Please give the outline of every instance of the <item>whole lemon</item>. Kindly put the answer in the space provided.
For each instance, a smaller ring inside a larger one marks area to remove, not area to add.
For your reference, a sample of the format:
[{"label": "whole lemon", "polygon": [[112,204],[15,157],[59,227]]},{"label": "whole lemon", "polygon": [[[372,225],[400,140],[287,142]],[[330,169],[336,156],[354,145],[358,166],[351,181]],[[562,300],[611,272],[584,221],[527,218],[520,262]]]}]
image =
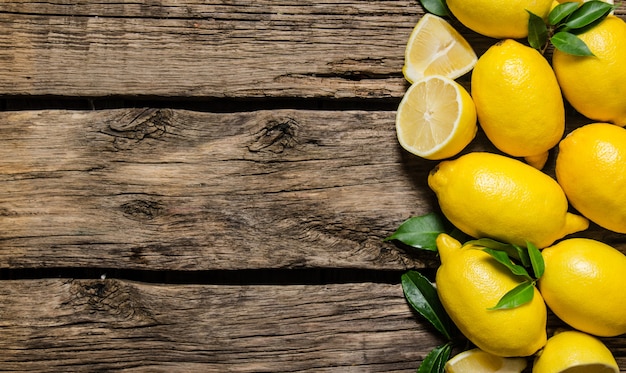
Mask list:
[{"label": "whole lemon", "polygon": [[563,191],[556,181],[542,172],[522,162],[506,156],[483,152],[470,152],[456,159],[441,162],[429,173],[428,184],[437,196],[442,212],[452,224],[465,233],[476,238],[488,237],[501,241],[525,246],[527,240],[540,248],[549,246],[556,240],[568,234],[583,230],[588,227],[588,219],[568,212],[568,202]]},{"label": "whole lemon", "polygon": [[549,338],[544,348],[538,355],[534,362],[532,372],[537,373],[574,372],[599,373],[619,373],[619,367],[614,357],[606,345],[596,338],[587,334],[573,330],[567,331],[559,331]]},{"label": "whole lemon", "polygon": [[605,20],[587,31],[578,35],[587,45],[595,56],[575,56],[558,50],[554,50],[552,64],[563,93],[568,102],[579,112],[589,118],[598,121],[609,122],[622,126],[626,125],[626,67],[626,23],[621,19],[615,16],[608,16]]},{"label": "whole lemon", "polygon": [[436,240],[441,262],[436,274],[437,290],[443,306],[456,326],[471,342],[484,351],[499,356],[530,356],[546,343],[547,336],[546,331],[547,309],[540,294],[535,288],[532,301],[515,308],[490,310],[495,306],[503,295],[521,283],[525,279],[514,275],[506,268],[478,246],[468,245],[462,247],[458,241],[445,234],[440,234]]},{"label": "whole lemon", "polygon": [[595,240],[584,238],[572,238],[564,240],[553,246],[546,248],[542,251],[545,264],[545,272],[538,282],[538,287],[548,307],[563,321],[578,330],[599,336],[615,336],[626,333],[626,293],[623,288],[626,283],[626,256],[615,248]]},{"label": "whole lemon", "polygon": [[546,18],[551,8],[552,0],[511,0],[507,1],[497,0],[447,0],[447,5],[452,13],[463,25],[476,32],[489,37],[502,39],[507,38],[511,38],[516,39],[528,36],[528,29],[529,11],[543,18]]},{"label": "whole lemon", "polygon": [[563,99],[557,80],[551,67],[545,58],[536,50],[513,40],[507,39],[492,46],[479,58],[472,73],[471,90],[480,125],[491,142],[501,151],[515,157],[527,157],[527,162],[540,170],[547,160],[549,150],[558,144],[563,135],[565,127],[565,112]]},{"label": "whole lemon", "polygon": [[573,131],[559,143],[559,150],[556,161],[556,176],[558,181],[572,205],[582,214],[597,224],[607,229],[626,234],[626,129],[608,123],[594,123],[580,127]]}]

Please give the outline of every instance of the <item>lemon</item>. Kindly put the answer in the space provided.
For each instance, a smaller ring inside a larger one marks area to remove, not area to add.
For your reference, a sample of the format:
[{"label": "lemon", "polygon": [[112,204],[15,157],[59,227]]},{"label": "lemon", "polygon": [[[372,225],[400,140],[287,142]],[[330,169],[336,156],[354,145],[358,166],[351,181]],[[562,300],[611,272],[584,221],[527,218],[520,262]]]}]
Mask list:
[{"label": "lemon", "polygon": [[593,123],[578,128],[572,132],[560,143],[556,163],[556,176],[558,181],[572,205],[582,214],[597,224],[607,229],[617,232],[626,233],[626,170],[626,129],[608,123]]},{"label": "lemon", "polygon": [[538,282],[538,286],[549,308],[563,321],[578,330],[599,336],[615,336],[626,333],[626,293],[623,288],[626,283],[626,256],[616,249],[599,241],[585,238],[570,238],[562,241],[542,251],[545,264],[545,272]]},{"label": "lemon", "polygon": [[506,156],[482,152],[473,152],[461,156],[457,159],[440,162],[428,175],[428,184],[437,196],[442,212],[452,224],[465,233],[476,238],[488,237],[501,241],[525,246],[527,240],[540,248],[546,247],[568,234],[583,230],[588,227],[588,220],[580,216],[567,212],[568,202],[563,191],[556,181],[544,173],[522,162]]},{"label": "lemon", "polygon": [[436,283],[439,296],[442,304],[452,320],[462,333],[466,337],[480,349],[491,354],[504,357],[529,356],[545,345],[547,338],[546,329],[547,309],[539,292],[535,288],[532,301],[515,308],[491,310],[503,295],[524,281],[523,277],[516,276],[479,247],[471,245],[462,246],[458,241],[446,234],[440,234],[436,240],[441,262],[436,274]]},{"label": "lemon", "polygon": [[470,95],[462,86],[452,79],[437,75],[427,77],[411,85],[404,95],[399,105],[396,116],[396,132],[399,142],[404,149],[416,155],[426,159],[437,160],[447,158],[455,155],[471,142],[477,132],[476,113],[474,105]]},{"label": "lemon", "polygon": [[626,125],[626,60],[626,23],[621,19],[615,16],[608,16],[605,20],[587,31],[578,35],[587,45],[594,55],[588,57],[574,56],[555,49],[552,64],[565,98],[579,112],[594,121],[609,122],[622,126]]},{"label": "lemon", "polygon": [[412,83],[431,75],[442,75],[452,79],[456,79],[470,71],[477,61],[477,57],[473,49],[460,33],[456,30],[445,20],[427,12],[417,23],[410,36],[405,49],[405,63],[402,70],[406,79]]},{"label": "lemon", "polygon": [[565,113],[563,99],[557,80],[551,67],[545,58],[536,50],[511,39],[507,39],[492,46],[480,57],[472,73],[471,92],[475,104],[480,125],[491,142],[501,151],[515,157],[528,157],[526,162],[541,170],[547,159],[549,150],[558,144],[563,135],[565,127]]},{"label": "lemon", "polygon": [[511,0],[504,2],[500,0],[447,0],[447,4],[450,10],[457,19],[464,25],[470,29],[483,35],[500,39],[511,38],[516,39],[528,36],[528,25],[529,15],[527,10],[543,18],[546,18],[551,8],[552,0]]},{"label": "lemon", "polygon": [[456,355],[445,364],[445,372],[450,373],[474,373],[478,372],[485,373],[521,373],[526,367],[527,363],[524,358],[507,357],[503,357],[491,354],[476,348],[470,350],[464,351]]},{"label": "lemon", "polygon": [[610,351],[600,340],[582,332],[573,331],[562,331],[549,338],[544,348],[535,360],[532,371],[534,373],[619,373],[619,368],[613,356]]}]

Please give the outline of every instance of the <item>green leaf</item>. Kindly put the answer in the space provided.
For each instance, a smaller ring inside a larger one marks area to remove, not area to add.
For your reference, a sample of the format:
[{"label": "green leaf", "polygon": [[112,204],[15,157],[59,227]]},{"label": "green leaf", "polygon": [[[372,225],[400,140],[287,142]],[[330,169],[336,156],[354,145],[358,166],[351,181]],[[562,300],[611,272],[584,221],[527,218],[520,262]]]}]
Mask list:
[{"label": "green leaf", "polygon": [[410,305],[422,316],[426,319],[440,332],[450,341],[455,331],[453,324],[440,301],[436,290],[431,282],[417,271],[408,271],[402,275],[401,280],[402,288],[405,296]]},{"label": "green leaf", "polygon": [[577,10],[580,4],[576,2],[567,2],[557,5],[549,14],[548,19],[548,23],[553,26],[556,26],[560,22],[569,16],[575,11]]},{"label": "green leaf", "polygon": [[420,0],[422,7],[429,12],[438,16],[443,17],[449,16],[450,12],[448,8],[445,0]]},{"label": "green leaf", "polygon": [[471,240],[464,243],[464,246],[470,244],[484,247],[506,252],[508,256],[517,260],[521,261],[522,265],[528,268],[531,264],[528,255],[527,250],[517,245],[504,243],[488,238],[482,238],[475,240]]},{"label": "green leaf", "polygon": [[528,29],[528,41],[531,47],[540,51],[541,51],[547,42],[548,38],[548,31],[547,27],[542,18],[535,14],[527,10],[529,14]]},{"label": "green leaf", "polygon": [[534,281],[525,281],[515,287],[504,295],[494,307],[487,309],[490,310],[511,309],[532,301],[534,294]]},{"label": "green leaf", "polygon": [[510,252],[509,256],[516,259],[521,261],[522,265],[525,267],[530,267],[532,263],[527,249],[519,246],[517,245],[512,245],[515,251],[513,252],[516,254],[512,255]]},{"label": "green leaf", "polygon": [[501,251],[506,251],[510,250],[511,245],[509,244],[498,241],[488,238],[479,238],[481,239],[471,240],[464,243],[463,246],[468,245],[472,245],[479,246]]},{"label": "green leaf", "polygon": [[527,242],[527,247],[534,274],[536,279],[539,279],[543,275],[545,268],[545,264],[542,255],[540,251],[533,243]]},{"label": "green leaf", "polygon": [[418,369],[416,373],[444,373],[445,363],[449,360],[451,353],[452,349],[452,345],[449,341],[448,343],[439,346],[430,351],[428,355],[427,355]]},{"label": "green leaf", "polygon": [[424,215],[410,218],[401,224],[393,234],[385,238],[384,241],[397,240],[405,244],[415,248],[433,251],[437,251],[436,243],[436,239],[439,234],[445,232],[446,228],[442,219],[438,214],[432,213]]},{"label": "green leaf", "polygon": [[579,38],[575,35],[571,33],[564,31],[555,33],[550,40],[554,47],[564,52],[577,56],[593,56],[593,53],[589,49],[587,45]]},{"label": "green leaf", "polygon": [[525,268],[523,266],[513,263],[510,258],[506,252],[487,248],[482,249],[489,254],[497,261],[505,266],[514,274],[519,276],[523,276],[532,281],[532,279]]},{"label": "green leaf", "polygon": [[579,29],[587,26],[606,17],[613,9],[612,5],[603,1],[594,0],[585,3],[572,13],[564,24],[565,27],[569,30]]}]

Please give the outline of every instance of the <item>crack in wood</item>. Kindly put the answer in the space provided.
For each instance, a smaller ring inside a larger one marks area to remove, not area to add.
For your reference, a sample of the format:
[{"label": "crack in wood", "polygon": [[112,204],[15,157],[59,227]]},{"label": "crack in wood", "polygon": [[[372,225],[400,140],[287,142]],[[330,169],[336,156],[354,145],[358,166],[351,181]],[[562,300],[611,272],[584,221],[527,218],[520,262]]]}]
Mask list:
[{"label": "crack in wood", "polygon": [[162,213],[164,209],[164,205],[158,201],[137,199],[137,200],[130,201],[121,205],[120,208],[124,214],[132,219],[141,220],[153,220]]},{"label": "crack in wood", "polygon": [[163,137],[166,133],[173,116],[173,111],[169,109],[151,108],[137,110],[131,110],[125,113],[116,121],[112,121],[103,132],[108,135],[114,136],[113,145],[116,150],[128,150],[132,148],[142,141],[148,139],[158,139]]},{"label": "crack in wood", "polygon": [[295,147],[298,143],[296,137],[299,125],[298,121],[289,117],[268,121],[255,135],[255,140],[252,144],[248,145],[248,150],[252,152],[269,151],[276,154],[283,153],[286,149]]}]

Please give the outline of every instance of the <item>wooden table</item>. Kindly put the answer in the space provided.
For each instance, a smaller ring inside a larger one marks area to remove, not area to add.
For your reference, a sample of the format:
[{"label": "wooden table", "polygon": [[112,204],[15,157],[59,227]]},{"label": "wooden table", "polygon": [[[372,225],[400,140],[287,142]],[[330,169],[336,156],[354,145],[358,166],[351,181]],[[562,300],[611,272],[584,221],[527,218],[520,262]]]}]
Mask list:
[{"label": "wooden table", "polygon": [[[423,12],[417,1],[157,0],[4,0],[0,5],[0,165],[0,371],[140,371],[183,372],[334,371],[339,372],[414,371],[429,350],[442,342],[432,328],[409,309],[398,281],[406,269],[419,269],[431,277],[438,262],[435,254],[410,251],[383,240],[406,218],[437,210],[436,200],[426,185],[426,174],[437,163],[420,160],[399,148],[394,131],[395,110],[407,86],[401,74],[405,42]],[[593,227],[581,236],[596,237],[626,251],[626,237]],[[626,370],[626,338],[606,338],[622,369]],[[460,28],[480,54],[495,41]],[[468,150],[494,150],[481,133]],[[569,126],[579,125],[585,120],[569,109]],[[626,7],[622,3],[616,13],[624,18]],[[552,155],[546,172],[554,170]]]}]

